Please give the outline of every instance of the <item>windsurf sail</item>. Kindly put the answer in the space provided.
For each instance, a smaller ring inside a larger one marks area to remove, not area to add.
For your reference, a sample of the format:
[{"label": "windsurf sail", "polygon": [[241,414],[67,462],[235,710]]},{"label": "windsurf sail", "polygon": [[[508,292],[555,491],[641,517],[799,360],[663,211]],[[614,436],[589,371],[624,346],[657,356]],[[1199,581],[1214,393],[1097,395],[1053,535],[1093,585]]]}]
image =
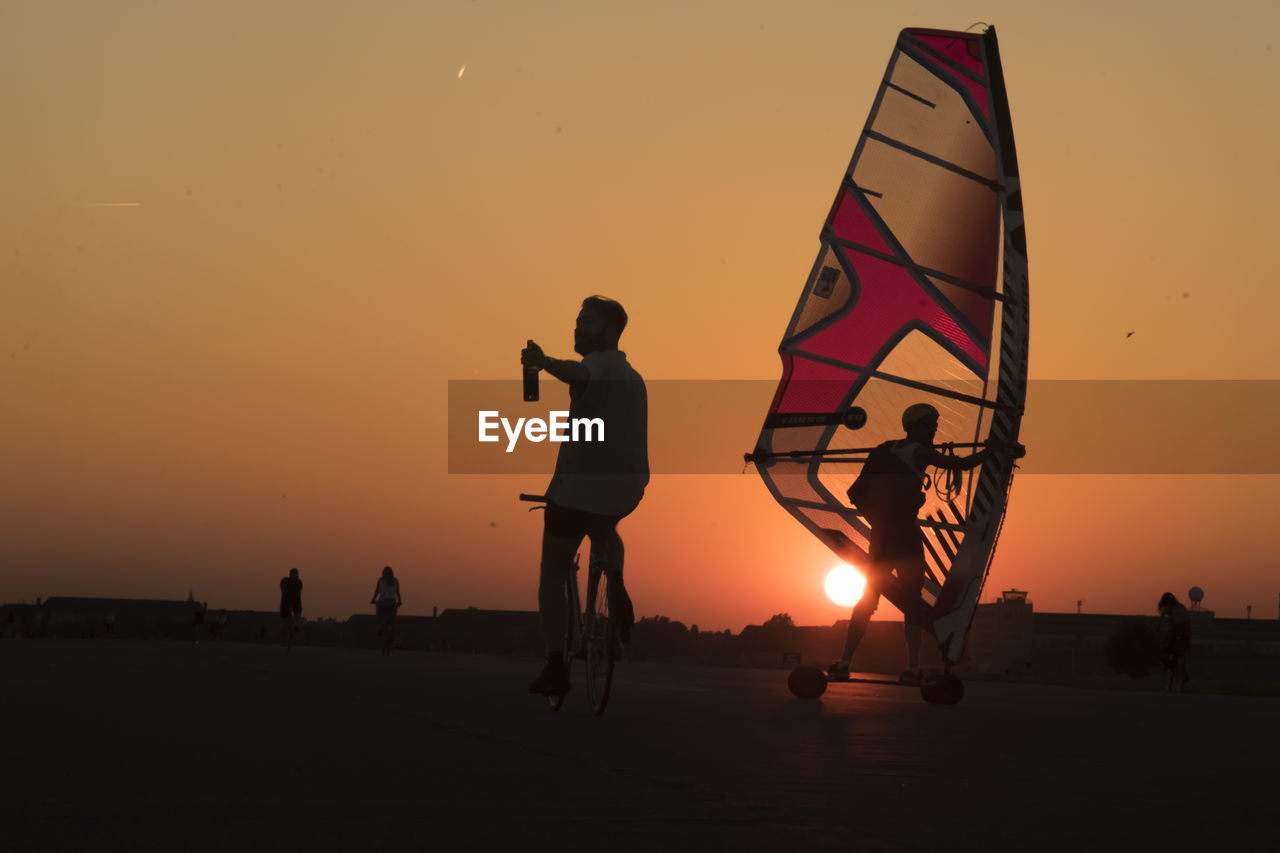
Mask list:
[{"label": "windsurf sail", "polygon": [[[912,403],[930,403],[940,412],[938,442],[973,449],[991,440],[1016,442],[1025,400],[1029,327],[1028,270],[1020,184],[1008,104],[994,27],[978,34],[914,28],[901,31],[869,115],[820,233],[820,249],[779,348],[784,370],[754,451],[748,455],[777,501],[846,562],[866,566],[870,523],[843,499],[871,449],[902,434],[901,413]],[[928,566],[923,598],[936,615],[934,632],[948,661],[958,662],[1001,527],[1015,465],[999,453],[946,487],[932,489],[919,515]]]}]

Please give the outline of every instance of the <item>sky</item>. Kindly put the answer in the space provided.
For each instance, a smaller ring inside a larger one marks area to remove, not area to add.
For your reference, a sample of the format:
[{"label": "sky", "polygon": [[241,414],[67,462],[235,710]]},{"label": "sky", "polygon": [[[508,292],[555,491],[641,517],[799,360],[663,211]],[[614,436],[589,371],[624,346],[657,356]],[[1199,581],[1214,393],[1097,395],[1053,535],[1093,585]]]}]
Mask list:
[{"label": "sky", "polygon": [[[1037,611],[1153,612],[1160,593],[1200,585],[1219,616],[1277,618],[1280,572],[1271,531],[1280,471],[1272,456],[1254,474],[1034,474],[1036,453],[1090,455],[1090,444],[1132,441],[1167,459],[1213,459],[1218,450],[1172,411],[1067,411],[1032,428],[1043,380],[1280,380],[1280,295],[1269,250],[1280,214],[1278,8],[1274,3],[1134,4],[754,2],[393,2],[389,0],[0,2],[0,390],[0,602],[61,595],[197,598],[219,608],[273,609],[280,578],[296,565],[305,583],[304,615],[341,617],[364,611],[382,565],[395,566],[410,615],[451,607],[535,609],[540,522],[515,496],[544,489],[546,476],[449,474],[449,381],[518,379],[518,353],[526,338],[567,357],[580,299],[595,292],[621,300],[632,318],[621,347],[647,380],[777,380],[778,344],[817,250],[817,236],[901,27],[997,25],[1019,155],[1027,226],[1032,314],[1026,472],[1016,478],[984,601],[1011,587],[1028,591]],[[786,611],[800,624],[828,624],[848,614],[821,591],[835,558],[773,501],[753,470],[654,477],[640,507],[624,524],[628,585],[640,613],[731,631]],[[758,414],[689,440],[731,457],[753,447],[768,396]],[[1187,417],[1213,422],[1276,409],[1274,386],[1247,386],[1245,404],[1224,413],[1186,401]]]}]

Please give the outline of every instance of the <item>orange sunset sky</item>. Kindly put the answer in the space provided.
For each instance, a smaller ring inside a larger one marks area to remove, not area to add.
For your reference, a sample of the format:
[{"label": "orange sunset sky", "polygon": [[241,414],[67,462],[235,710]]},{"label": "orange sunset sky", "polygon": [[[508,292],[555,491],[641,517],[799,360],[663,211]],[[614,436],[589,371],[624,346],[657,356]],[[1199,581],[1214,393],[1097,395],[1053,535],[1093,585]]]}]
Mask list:
[{"label": "orange sunset sky", "polygon": [[[281,575],[300,567],[307,617],[363,613],[382,565],[396,567],[409,614],[447,607],[534,609],[540,520],[514,498],[545,487],[546,477],[449,475],[446,428],[448,380],[515,378],[526,337],[565,357],[580,299],[594,292],[620,299],[632,317],[621,346],[647,379],[777,379],[777,346],[816,252],[818,232],[901,27],[997,25],[1021,164],[1032,292],[1030,420],[1037,379],[1280,379],[1280,297],[1273,255],[1280,212],[1280,6],[1272,2],[1043,4],[1036,2],[494,2],[490,0],[195,0],[185,3],[5,0],[0,6],[0,490],[0,602],[61,595],[185,598],[190,590],[212,607],[274,609]],[[1153,613],[1160,592],[1200,585],[1219,616],[1276,618],[1280,579],[1274,519],[1280,476],[1019,475],[984,600],[1010,587],[1029,590],[1037,610]],[[753,470],[742,474],[657,476],[623,532],[637,612],[732,631],[784,610],[806,625],[846,616],[821,590],[835,558],[773,501]],[[1172,458],[1214,454],[1213,446],[1167,438],[1168,412],[1122,427]],[[754,445],[768,395],[757,418],[688,440],[734,459]],[[1069,422],[1040,445],[1070,443]]]}]

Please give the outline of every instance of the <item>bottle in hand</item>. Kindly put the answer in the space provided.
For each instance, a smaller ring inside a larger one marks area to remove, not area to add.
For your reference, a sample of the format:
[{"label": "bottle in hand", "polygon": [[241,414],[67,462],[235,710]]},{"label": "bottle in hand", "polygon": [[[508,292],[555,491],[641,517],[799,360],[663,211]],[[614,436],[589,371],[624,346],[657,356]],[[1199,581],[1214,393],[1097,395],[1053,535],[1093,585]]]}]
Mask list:
[{"label": "bottle in hand", "polygon": [[[538,368],[531,365],[523,365],[523,399],[527,402],[535,402],[539,400],[539,389]],[[532,340],[528,340],[528,345],[532,345]]]}]

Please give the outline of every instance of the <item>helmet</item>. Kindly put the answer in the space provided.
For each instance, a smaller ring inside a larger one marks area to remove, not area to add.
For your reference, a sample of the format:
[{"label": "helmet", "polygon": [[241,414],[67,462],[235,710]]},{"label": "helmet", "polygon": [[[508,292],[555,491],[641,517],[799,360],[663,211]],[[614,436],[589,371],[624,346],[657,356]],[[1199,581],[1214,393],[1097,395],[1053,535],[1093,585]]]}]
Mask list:
[{"label": "helmet", "polygon": [[904,411],[901,419],[903,428],[908,428],[915,423],[931,419],[935,421],[939,419],[939,412],[931,405],[923,403],[918,403],[910,406]]}]

